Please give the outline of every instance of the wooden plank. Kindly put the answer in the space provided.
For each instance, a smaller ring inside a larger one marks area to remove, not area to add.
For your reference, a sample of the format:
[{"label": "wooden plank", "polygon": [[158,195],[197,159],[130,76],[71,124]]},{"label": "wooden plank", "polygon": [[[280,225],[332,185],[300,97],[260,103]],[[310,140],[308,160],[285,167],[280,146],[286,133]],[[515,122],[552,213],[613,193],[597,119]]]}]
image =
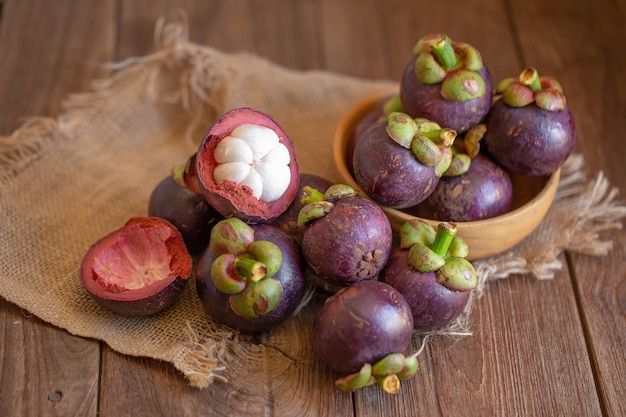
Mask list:
[{"label": "wooden plank", "polygon": [[[52,9],[47,1],[6,0],[1,5],[0,44],[3,59],[0,68],[0,95],[2,111],[0,115],[0,134],[9,134],[21,124],[24,116],[54,116],[61,111],[61,102],[69,92],[83,91],[95,76],[101,73],[100,63],[111,58],[113,31],[110,18],[114,13],[114,1],[102,1],[95,5],[77,0],[57,1]],[[1,298],[0,308],[0,415],[7,417],[29,415],[74,415],[97,416],[100,346],[98,342],[72,336],[66,332],[43,322],[25,311]],[[97,46],[83,41],[86,36],[101,42]]]},{"label": "wooden plank", "polygon": [[[588,173],[592,179],[600,170],[615,188],[621,191],[619,199],[623,204],[626,187],[626,169],[622,158],[626,151],[626,134],[623,128],[624,116],[626,112],[626,89],[622,79],[626,69],[626,54],[620,45],[626,37],[626,30],[622,23],[626,15],[626,10],[613,2],[560,1],[550,2],[512,2],[512,9],[520,34],[523,53],[528,65],[534,65],[545,74],[554,76],[562,83],[571,110],[576,120],[578,138],[576,150],[585,156]],[[571,263],[589,352],[590,359],[596,373],[596,381],[604,416],[620,416],[626,414],[626,402],[622,399],[626,386],[623,376],[626,372],[626,291],[626,230],[603,232],[602,237],[615,240],[613,248],[607,257],[594,257],[578,254],[571,254]]]}]

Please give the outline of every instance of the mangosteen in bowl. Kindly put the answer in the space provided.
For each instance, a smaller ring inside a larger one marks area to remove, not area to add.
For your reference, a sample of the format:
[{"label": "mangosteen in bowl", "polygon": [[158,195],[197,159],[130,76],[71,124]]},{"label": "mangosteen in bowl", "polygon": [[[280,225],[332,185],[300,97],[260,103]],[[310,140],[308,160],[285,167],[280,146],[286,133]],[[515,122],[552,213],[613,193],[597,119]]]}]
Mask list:
[{"label": "mangosteen in bowl", "polygon": [[[463,238],[470,248],[467,259],[474,260],[489,257],[508,250],[525,238],[538,226],[550,207],[558,186],[560,175],[560,168],[551,174],[543,176],[532,176],[510,173],[513,194],[510,208],[506,213],[484,220],[457,222],[458,235]],[[351,156],[348,151],[353,132],[360,120],[376,108],[382,107],[389,98],[398,93],[398,87],[394,86],[373,94],[356,103],[341,119],[335,132],[333,147],[334,159],[344,183],[354,188],[359,195],[367,196],[366,192],[356,182],[353,171],[349,169]],[[441,222],[425,217],[415,208],[397,209],[381,205],[382,210],[386,213],[394,229],[398,230],[404,222],[416,218],[422,218],[435,227]]]},{"label": "mangosteen in bowl", "polygon": [[133,217],[126,222],[124,226],[108,234],[93,244],[84,255],[81,265],[80,276],[82,285],[101,306],[116,313],[127,316],[148,316],[162,311],[173,305],[179,298],[192,272],[193,260],[187,249],[182,236],[176,227],[166,220],[156,217]]}]

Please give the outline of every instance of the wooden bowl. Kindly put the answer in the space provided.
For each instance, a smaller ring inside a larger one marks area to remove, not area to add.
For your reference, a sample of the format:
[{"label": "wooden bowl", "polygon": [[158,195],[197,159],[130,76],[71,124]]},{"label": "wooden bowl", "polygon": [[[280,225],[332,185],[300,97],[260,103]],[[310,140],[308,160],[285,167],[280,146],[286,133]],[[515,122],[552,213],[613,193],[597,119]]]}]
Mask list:
[{"label": "wooden bowl", "polygon": [[[539,224],[546,214],[551,205],[559,183],[560,169],[549,176],[534,177],[512,174],[513,192],[513,200],[510,210],[503,215],[483,220],[467,222],[456,222],[458,233],[466,242],[470,249],[468,259],[475,260],[489,257],[503,252],[513,247],[531,233]],[[335,162],[345,183],[355,188],[363,196],[368,197],[354,179],[348,154],[354,130],[361,119],[382,105],[389,97],[397,93],[397,87],[376,93],[359,102],[343,116],[335,132],[333,150]],[[413,209],[397,209],[381,206],[389,218],[393,228],[397,230],[407,220],[418,217]],[[435,226],[440,222],[430,219],[423,219]]]}]

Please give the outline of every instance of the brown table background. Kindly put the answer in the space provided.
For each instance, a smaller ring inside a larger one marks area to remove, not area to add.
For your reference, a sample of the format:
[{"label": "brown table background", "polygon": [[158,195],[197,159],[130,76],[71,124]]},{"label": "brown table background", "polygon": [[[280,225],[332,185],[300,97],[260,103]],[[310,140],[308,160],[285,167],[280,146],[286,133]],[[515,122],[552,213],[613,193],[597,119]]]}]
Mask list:
[{"label": "brown table background", "polygon": [[[229,383],[217,381],[207,390],[191,389],[182,375],[167,363],[120,355],[98,341],[74,337],[0,298],[0,416],[194,416],[198,415],[331,416],[626,416],[626,231],[620,230],[610,233],[616,245],[609,255],[601,258],[568,253],[561,255],[565,266],[553,280],[540,282],[524,275],[490,285],[471,315],[475,334],[464,339],[435,338],[421,357],[422,371],[392,397],[372,388],[353,394],[339,392],[331,386],[337,376],[310,355],[299,339],[284,340],[285,332],[267,335],[258,340],[266,349],[267,375],[246,375],[244,368],[227,375]],[[383,0],[0,0],[0,135],[9,135],[28,116],[55,116],[62,111],[61,101],[69,94],[86,90],[93,79],[107,74],[102,64],[149,53],[153,50],[152,34],[156,20],[178,6],[188,11],[190,40],[226,51],[249,51],[292,69],[324,69],[358,77],[398,80],[417,38],[431,32],[443,32],[478,47],[496,80],[519,73],[524,66],[536,66],[542,74],[554,76],[562,83],[579,130],[576,151],[582,153],[592,176],[601,169],[612,183],[626,194],[626,81],[626,3],[622,0],[471,0],[467,1]],[[304,315],[290,322],[295,334],[310,324],[311,316]]]}]

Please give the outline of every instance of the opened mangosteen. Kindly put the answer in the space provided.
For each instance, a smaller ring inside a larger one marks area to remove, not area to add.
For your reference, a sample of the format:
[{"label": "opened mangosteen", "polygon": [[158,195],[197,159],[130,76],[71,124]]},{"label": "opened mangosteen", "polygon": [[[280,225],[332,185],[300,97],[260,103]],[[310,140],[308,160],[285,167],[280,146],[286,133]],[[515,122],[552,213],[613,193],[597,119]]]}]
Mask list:
[{"label": "opened mangosteen", "polygon": [[352,187],[342,184],[334,184],[323,193],[312,189],[308,203],[301,209],[297,224],[306,225],[302,241],[302,249],[306,262],[314,272],[317,278],[331,290],[339,288],[361,281],[375,278],[387,261],[392,245],[392,230],[389,220],[382,209],[371,200],[358,196]]},{"label": "opened mangosteen", "polygon": [[493,88],[491,76],[478,50],[465,42],[453,42],[446,34],[433,34],[425,36],[419,40],[413,49],[414,58],[407,65],[400,81],[400,99],[405,112],[416,118],[425,118],[455,130],[458,134],[462,134],[473,126],[481,122],[490,109],[493,92]]},{"label": "opened mangosteen", "polygon": [[397,209],[413,207],[426,199],[434,190],[441,176],[449,167],[452,161],[452,155],[450,148],[456,138],[456,132],[425,119],[414,119],[406,113],[392,112],[384,121],[378,122],[365,131],[357,142],[353,154],[353,165],[355,180],[368,196],[381,205]]},{"label": "opened mangosteen", "polygon": [[209,203],[225,217],[238,217],[248,223],[262,223],[272,220],[284,212],[295,199],[298,191],[299,179],[298,165],[292,141],[276,122],[262,112],[248,108],[237,108],[227,112],[212,126],[200,145],[196,155],[196,168],[199,187]]},{"label": "opened mangosteen", "polygon": [[469,300],[472,290],[477,286],[477,277],[473,265],[466,259],[468,248],[464,241],[456,235],[456,225],[452,222],[440,223],[436,231],[429,223],[419,219],[414,219],[404,223],[399,230],[401,244],[393,250],[387,264],[381,273],[379,279],[397,289],[405,298],[411,309],[415,329],[426,331],[441,329],[448,325],[462,313]]},{"label": "opened mangosteen", "polygon": [[315,190],[324,193],[333,183],[333,182],[321,176],[309,173],[300,173],[300,177],[299,188],[297,197],[283,214],[270,223],[279,227],[294,238],[298,244],[301,244],[305,228],[305,225],[298,225],[298,218],[300,211],[309,200],[310,196],[311,190]]},{"label": "opened mangosteen", "polygon": [[155,217],[133,217],[121,228],[112,232],[99,240],[91,246],[83,257],[80,274],[82,284],[95,300],[103,307],[121,315],[130,316],[146,316],[165,310],[177,301],[192,271],[193,261],[187,250],[181,234],[176,227],[166,220]]},{"label": "opened mangosteen", "polygon": [[268,224],[250,225],[237,218],[230,218],[219,221],[212,230],[209,245],[201,257],[197,266],[196,285],[200,301],[208,315],[229,327],[248,333],[264,332],[276,327],[290,316],[301,302],[305,290],[304,265],[300,249],[292,238],[280,228]]},{"label": "opened mangosteen", "polygon": [[392,393],[397,392],[401,380],[408,379],[416,373],[419,365],[415,356],[405,356],[404,352],[411,340],[413,331],[413,322],[410,307],[402,295],[390,285],[373,280],[359,282],[341,290],[330,297],[316,315],[313,327],[313,347],[318,357],[331,368],[337,372],[347,374],[336,381],[336,387],[346,391],[353,391],[363,387],[378,383],[385,392]]},{"label": "opened mangosteen", "polygon": [[574,119],[566,104],[566,99],[561,86],[556,80],[550,77],[540,77],[536,69],[527,67],[518,78],[508,78],[499,83],[495,92],[500,95],[498,99],[493,105],[485,121],[487,128],[484,138],[484,142],[489,152],[495,160],[510,172],[533,176],[549,175],[558,169],[565,161],[574,149],[576,138],[576,131]]},{"label": "opened mangosteen", "polygon": [[179,184],[173,175],[169,175],[160,181],[151,193],[148,204],[148,216],[166,219],[180,231],[190,253],[198,256],[208,245],[211,230],[214,224],[224,218],[206,200],[202,194],[193,191],[189,188]]}]

